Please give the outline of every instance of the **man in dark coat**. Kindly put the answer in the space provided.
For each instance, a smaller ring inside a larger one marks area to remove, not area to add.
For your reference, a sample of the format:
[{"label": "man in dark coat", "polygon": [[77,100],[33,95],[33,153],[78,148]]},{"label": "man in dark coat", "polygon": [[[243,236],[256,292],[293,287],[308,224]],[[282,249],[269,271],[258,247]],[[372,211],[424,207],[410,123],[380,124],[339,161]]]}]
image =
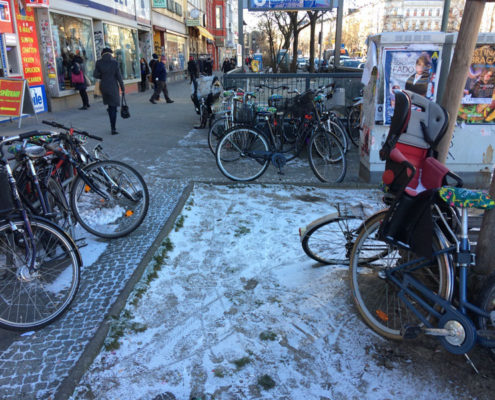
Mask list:
[{"label": "man in dark coat", "polygon": [[93,76],[98,79],[100,79],[100,89],[104,104],[108,106],[107,111],[109,115],[112,135],[117,134],[116,128],[117,108],[120,104],[119,85],[123,95],[125,92],[125,88],[117,61],[113,59],[112,55],[113,51],[109,48],[104,48],[101,54],[101,58],[96,63]]},{"label": "man in dark coat", "polygon": [[152,72],[153,82],[155,83],[155,87],[154,92],[152,96],[149,101],[154,104],[156,104],[156,100],[159,100],[160,94],[162,91],[167,103],[171,103],[175,102],[169,98],[166,82],[167,70],[165,66],[165,62],[166,58],[165,56],[161,56],[160,61],[155,64]]}]

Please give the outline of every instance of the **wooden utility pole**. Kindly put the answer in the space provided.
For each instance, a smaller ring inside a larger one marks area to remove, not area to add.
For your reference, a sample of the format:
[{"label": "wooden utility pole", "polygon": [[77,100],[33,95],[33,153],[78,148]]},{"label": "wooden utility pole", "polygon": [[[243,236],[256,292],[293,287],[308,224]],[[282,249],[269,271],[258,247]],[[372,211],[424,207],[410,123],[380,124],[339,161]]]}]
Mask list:
[{"label": "wooden utility pole", "polygon": [[442,98],[442,105],[449,114],[449,122],[446,134],[438,147],[439,155],[438,160],[445,164],[452,138],[458,112],[461,102],[462,97],[477,39],[485,5],[486,0],[467,0],[465,6],[452,61],[448,75],[446,88]]}]

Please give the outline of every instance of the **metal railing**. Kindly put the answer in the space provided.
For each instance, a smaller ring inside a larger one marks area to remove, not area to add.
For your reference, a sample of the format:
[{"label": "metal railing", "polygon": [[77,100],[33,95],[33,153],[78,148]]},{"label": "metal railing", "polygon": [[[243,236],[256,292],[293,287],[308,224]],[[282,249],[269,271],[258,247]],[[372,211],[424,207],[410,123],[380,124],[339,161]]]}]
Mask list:
[{"label": "metal railing", "polygon": [[[335,83],[337,91],[341,88],[345,89],[345,106],[350,106],[354,97],[359,96],[363,86],[361,83],[362,72],[334,72],[330,73],[293,73],[283,74],[241,73],[231,73],[223,75],[223,82],[224,88],[242,88],[249,91],[253,91],[257,85],[266,85],[274,87],[284,85],[292,89],[296,88],[301,92],[319,87],[331,83]],[[274,93],[288,95],[281,90],[276,90],[264,89],[258,96],[258,100],[260,104],[267,104],[269,96]]]}]

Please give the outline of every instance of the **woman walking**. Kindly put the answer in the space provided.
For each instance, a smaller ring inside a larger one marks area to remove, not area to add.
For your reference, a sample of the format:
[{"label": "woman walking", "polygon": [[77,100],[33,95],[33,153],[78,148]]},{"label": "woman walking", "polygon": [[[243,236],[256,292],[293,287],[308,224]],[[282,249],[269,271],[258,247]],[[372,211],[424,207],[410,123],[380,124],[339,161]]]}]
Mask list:
[{"label": "woman walking", "polygon": [[148,77],[150,73],[150,70],[146,61],[144,57],[142,57],[140,61],[141,81],[141,90],[142,92],[146,91]]},{"label": "woman walking", "polygon": [[79,50],[77,50],[75,55],[72,58],[70,69],[71,73],[71,82],[75,89],[79,91],[83,104],[80,110],[85,110],[90,107],[89,100],[88,96],[86,91],[87,87],[86,81],[84,73],[85,71],[83,58],[79,55]]},{"label": "woman walking", "polygon": [[119,85],[122,94],[125,94],[125,89],[118,63],[112,56],[113,51],[109,48],[104,48],[101,54],[101,58],[96,63],[93,76],[96,78],[101,80],[100,85],[100,89],[104,104],[108,106],[107,111],[108,112],[111,126],[111,135],[119,134],[116,130],[117,107],[120,106]]}]

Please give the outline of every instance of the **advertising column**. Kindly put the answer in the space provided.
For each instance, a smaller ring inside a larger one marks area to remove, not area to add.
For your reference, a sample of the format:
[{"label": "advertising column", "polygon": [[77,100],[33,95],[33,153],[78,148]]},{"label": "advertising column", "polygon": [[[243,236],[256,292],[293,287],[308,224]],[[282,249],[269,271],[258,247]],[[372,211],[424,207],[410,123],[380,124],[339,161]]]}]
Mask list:
[{"label": "advertising column", "polygon": [[19,2],[14,0],[15,10],[15,18],[17,27],[23,72],[24,77],[28,82],[36,114],[47,111],[46,91],[43,82],[43,78],[37,34],[34,12],[30,7],[19,7]]}]

